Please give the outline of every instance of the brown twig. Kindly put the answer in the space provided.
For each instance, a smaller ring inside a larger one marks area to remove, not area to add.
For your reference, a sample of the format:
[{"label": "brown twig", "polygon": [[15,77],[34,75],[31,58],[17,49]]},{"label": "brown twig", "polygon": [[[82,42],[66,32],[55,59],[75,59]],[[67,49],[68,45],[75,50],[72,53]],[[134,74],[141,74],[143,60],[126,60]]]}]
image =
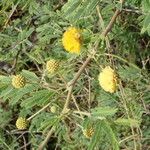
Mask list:
[{"label": "brown twig", "polygon": [[6,28],[7,24],[8,24],[10,19],[15,12],[19,3],[21,2],[19,0],[16,5],[12,8],[12,11],[8,17],[9,18],[5,21],[4,28]]},{"label": "brown twig", "polygon": [[52,102],[49,103],[43,107],[37,112],[28,118],[27,121],[29,121],[36,116],[36,115],[40,113],[48,107],[51,103]]},{"label": "brown twig", "polygon": [[30,142],[26,143],[26,145],[21,146],[23,147],[18,148],[18,150],[20,150],[24,149],[31,144],[31,140]]},{"label": "brown twig", "polygon": [[[93,50],[94,50],[93,55],[88,56],[87,58],[77,73],[74,78],[71,82],[71,85],[68,86],[70,86],[68,92],[68,94],[66,102],[64,106],[64,112],[67,107],[68,107],[71,96],[72,91],[75,84],[82,73],[93,57],[94,54],[95,56],[96,50],[98,47],[99,43],[97,42],[96,42],[95,46]],[[120,10],[116,10],[108,25],[104,31],[102,32],[102,36],[106,37],[107,35],[111,30],[116,20],[116,19],[121,12]],[[123,0],[120,2],[122,3],[125,1]]]},{"label": "brown twig", "polygon": [[39,150],[43,150],[43,149],[49,140],[49,139],[53,133],[55,129],[55,127],[54,125],[48,133],[46,137],[42,143],[40,145],[38,149]]},{"label": "brown twig", "polygon": [[[79,107],[73,94],[71,96],[76,107],[78,111],[80,111]],[[68,86],[67,83],[61,74],[59,74],[60,77],[64,83],[67,89]],[[83,117],[81,113],[80,115],[83,120]]]},{"label": "brown twig", "polygon": [[116,19],[121,12],[120,10],[116,10],[112,18],[111,19],[111,20],[106,28],[102,34],[105,38],[107,35],[111,30],[116,20]]},{"label": "brown twig", "polygon": [[66,101],[64,107],[63,112],[65,112],[65,111],[68,107],[69,103],[72,93],[73,88],[75,85],[75,84],[84,70],[85,68],[89,63],[91,59],[91,56],[88,56],[88,57],[79,70],[72,81],[70,83],[68,89],[68,93]]},{"label": "brown twig", "polygon": [[[67,99],[64,105],[64,107],[62,113],[63,114],[66,110],[67,108],[68,110],[68,107],[71,97],[74,86],[77,81],[82,73],[93,57],[94,54],[95,56],[99,43],[99,41],[97,41],[94,47],[93,55],[88,56],[87,58],[77,73],[71,82],[69,82],[68,91]],[[120,10],[116,10],[108,25],[104,31],[103,33],[102,31],[102,36],[106,37],[107,35],[111,30],[116,20],[116,19],[121,12]],[[48,133],[45,139],[40,145],[38,149],[39,150],[43,150],[43,149],[47,143],[51,136],[54,131],[54,125]],[[125,0],[120,0],[121,3],[125,2],[123,1]]]},{"label": "brown twig", "polygon": [[19,55],[22,49],[22,45],[19,51],[18,49],[18,51],[16,55],[11,69],[11,73],[14,73],[15,69],[16,68]]},{"label": "brown twig", "polygon": [[[107,35],[111,30],[112,29],[117,17],[118,17],[121,12],[121,10],[117,9],[114,14],[109,23],[104,31],[103,33],[102,31],[102,34],[105,38]],[[120,0],[121,6],[123,4],[125,0]]]},{"label": "brown twig", "polygon": [[24,148],[24,150],[27,150],[26,141],[25,137],[23,136]]}]

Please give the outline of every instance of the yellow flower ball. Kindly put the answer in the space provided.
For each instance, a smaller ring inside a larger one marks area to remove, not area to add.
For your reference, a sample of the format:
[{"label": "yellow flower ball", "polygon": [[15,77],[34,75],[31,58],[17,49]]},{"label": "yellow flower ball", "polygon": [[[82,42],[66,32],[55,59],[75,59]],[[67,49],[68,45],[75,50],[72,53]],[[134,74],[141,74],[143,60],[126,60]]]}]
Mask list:
[{"label": "yellow flower ball", "polygon": [[64,45],[65,50],[71,53],[75,53],[78,54],[80,53],[82,40],[81,39],[81,31],[78,29],[74,27],[70,27],[64,32],[62,40],[63,47]]},{"label": "yellow flower ball", "polygon": [[114,70],[109,66],[105,67],[99,75],[98,79],[99,81],[100,86],[107,92],[114,93],[117,89],[117,76]]},{"label": "yellow flower ball", "polygon": [[89,127],[89,128],[83,130],[83,135],[87,138],[91,138],[93,136],[94,132],[94,131],[93,127]]},{"label": "yellow flower ball", "polygon": [[25,77],[24,77],[21,75],[17,75],[12,78],[12,83],[13,87],[17,88],[21,88],[25,86],[26,82]]},{"label": "yellow flower ball", "polygon": [[27,120],[25,118],[19,117],[16,122],[16,125],[17,129],[22,130],[26,129],[27,127]]},{"label": "yellow flower ball", "polygon": [[59,62],[53,59],[52,59],[48,61],[47,60],[46,66],[46,70],[49,72],[47,73],[52,73],[56,72],[59,66]]}]

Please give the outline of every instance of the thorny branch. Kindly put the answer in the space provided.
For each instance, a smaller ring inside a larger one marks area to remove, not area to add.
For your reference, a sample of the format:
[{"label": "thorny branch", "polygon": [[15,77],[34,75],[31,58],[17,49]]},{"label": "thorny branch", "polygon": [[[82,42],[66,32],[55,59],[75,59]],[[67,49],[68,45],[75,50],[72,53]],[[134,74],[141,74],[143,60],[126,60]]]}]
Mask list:
[{"label": "thorny branch", "polygon": [[[98,47],[99,43],[96,43],[94,49],[92,50],[94,50],[92,55],[88,56],[87,58],[77,73],[74,77],[73,80],[72,79],[70,83],[69,81],[68,92],[67,99],[64,106],[63,110],[61,114],[65,113],[68,108],[72,93],[73,89],[75,85],[75,84],[84,70],[91,60],[96,53],[96,51]],[[107,35],[111,30],[116,20],[116,19],[121,12],[121,10],[116,10],[114,14],[106,28],[102,33],[101,35],[104,37],[108,36]],[[47,143],[51,136],[54,131],[54,125],[48,133],[45,139],[40,145],[38,149],[39,150],[43,150],[43,149]],[[120,0],[120,3],[123,4],[124,0]]]}]

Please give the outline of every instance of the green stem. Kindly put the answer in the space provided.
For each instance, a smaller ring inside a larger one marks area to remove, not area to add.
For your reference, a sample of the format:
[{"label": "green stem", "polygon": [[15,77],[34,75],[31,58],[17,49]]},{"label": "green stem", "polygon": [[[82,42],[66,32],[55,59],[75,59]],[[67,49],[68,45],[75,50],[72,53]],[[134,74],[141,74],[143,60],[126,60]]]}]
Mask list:
[{"label": "green stem", "polygon": [[0,141],[10,150],[12,149],[0,138]]}]

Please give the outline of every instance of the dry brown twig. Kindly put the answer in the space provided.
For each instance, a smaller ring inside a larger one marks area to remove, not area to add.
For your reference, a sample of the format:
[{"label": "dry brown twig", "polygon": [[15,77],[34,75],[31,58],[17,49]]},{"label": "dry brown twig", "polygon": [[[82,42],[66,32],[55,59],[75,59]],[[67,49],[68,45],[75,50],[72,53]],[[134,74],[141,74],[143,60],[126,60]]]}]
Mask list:
[{"label": "dry brown twig", "polygon": [[19,55],[21,52],[22,46],[21,44],[20,51],[19,49],[15,57],[12,67],[10,72],[11,72],[12,75],[15,71],[15,67],[16,68]]},{"label": "dry brown twig", "polygon": [[[68,93],[66,101],[64,105],[63,111],[62,111],[61,115],[65,113],[68,108],[72,93],[74,87],[77,81],[82,73],[93,57],[96,53],[97,47],[98,49],[99,42],[96,42],[92,51],[92,55],[89,55],[77,73],[74,77],[73,80],[71,80],[68,84]],[[116,10],[114,14],[106,28],[102,33],[101,36],[105,38],[111,30],[116,20],[116,19],[121,12],[120,10]],[[53,126],[48,133],[45,139],[40,145],[38,149],[39,150],[43,150],[43,149],[47,143],[51,136],[54,131],[55,127]],[[124,1],[125,0],[120,0],[121,5]]]}]

